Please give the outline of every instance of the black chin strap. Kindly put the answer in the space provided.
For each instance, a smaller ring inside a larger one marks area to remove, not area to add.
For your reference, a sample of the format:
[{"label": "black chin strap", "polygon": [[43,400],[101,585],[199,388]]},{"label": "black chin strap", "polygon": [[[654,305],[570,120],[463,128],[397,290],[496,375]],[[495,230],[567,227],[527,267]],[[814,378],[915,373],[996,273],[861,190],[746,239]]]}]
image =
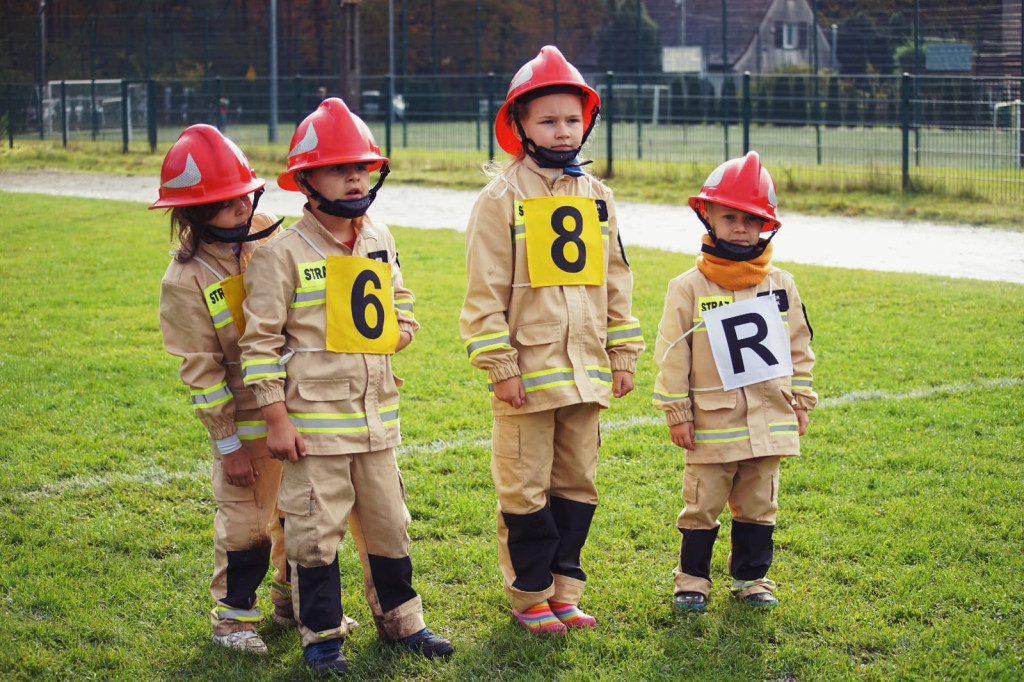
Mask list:
[{"label": "black chin strap", "polygon": [[221,228],[194,220],[187,208],[182,208],[182,213],[189,222],[191,228],[201,236],[211,241],[227,243],[239,243],[259,240],[272,234],[283,222],[283,218],[257,233],[249,234],[254,217],[259,201],[265,190],[261,188],[254,192],[251,212],[248,221],[242,226],[231,228]]},{"label": "black chin strap", "polygon": [[591,120],[581,139],[580,146],[573,150],[567,151],[558,151],[539,146],[527,135],[514,108],[512,114],[514,123],[519,133],[524,152],[532,158],[541,168],[565,168],[571,166],[581,166],[592,162],[590,160],[579,163],[572,163],[577,157],[596,123],[599,112],[599,107],[594,107],[592,111]]},{"label": "black chin strap", "polygon": [[318,203],[317,209],[330,216],[352,219],[363,216],[375,199],[378,191],[383,184],[390,171],[388,163],[383,163],[378,181],[366,196],[353,200],[334,199],[329,201],[310,184],[303,173],[296,173],[296,178],[303,188],[309,193],[310,199]]},{"label": "black chin strap", "polygon": [[713,230],[698,210],[697,215],[705,227],[714,245],[702,244],[701,251],[717,257],[736,262],[740,262],[752,260],[761,256],[778,231],[774,229],[767,239],[759,239],[757,244],[749,246],[745,245],[737,245],[727,241],[718,239]]}]

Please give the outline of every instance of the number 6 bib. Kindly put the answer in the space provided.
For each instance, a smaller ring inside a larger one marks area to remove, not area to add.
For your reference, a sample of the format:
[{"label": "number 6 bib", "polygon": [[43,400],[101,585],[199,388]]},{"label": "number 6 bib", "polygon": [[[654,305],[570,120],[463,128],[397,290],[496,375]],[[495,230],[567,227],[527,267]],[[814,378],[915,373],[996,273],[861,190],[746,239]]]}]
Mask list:
[{"label": "number 6 bib", "polygon": [[326,349],[331,352],[344,353],[389,354],[394,352],[399,339],[399,331],[394,310],[390,264],[362,257],[327,255],[326,300]]},{"label": "number 6 bib", "polygon": [[566,285],[604,285],[604,257],[602,237],[596,202],[593,198],[568,196],[550,196],[523,200],[528,270],[532,288]]}]

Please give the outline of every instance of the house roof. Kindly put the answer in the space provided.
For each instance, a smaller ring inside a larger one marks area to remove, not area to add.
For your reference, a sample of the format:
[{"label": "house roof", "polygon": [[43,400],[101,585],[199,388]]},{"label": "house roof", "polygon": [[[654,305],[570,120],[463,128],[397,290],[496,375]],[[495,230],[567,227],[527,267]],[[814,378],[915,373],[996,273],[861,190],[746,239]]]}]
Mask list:
[{"label": "house roof", "polygon": [[[703,47],[708,65],[722,65],[723,0],[686,0],[686,28],[685,45]],[[733,64],[741,57],[755,37],[758,28],[764,19],[766,12],[773,0],[726,0],[726,38],[728,46],[728,64]]]}]

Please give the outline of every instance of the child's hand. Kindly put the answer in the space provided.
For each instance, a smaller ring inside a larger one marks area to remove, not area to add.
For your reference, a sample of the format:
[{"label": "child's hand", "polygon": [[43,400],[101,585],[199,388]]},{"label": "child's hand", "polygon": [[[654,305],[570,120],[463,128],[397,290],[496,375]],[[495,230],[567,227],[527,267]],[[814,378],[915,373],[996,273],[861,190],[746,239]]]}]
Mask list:
[{"label": "child's hand", "polygon": [[252,465],[250,455],[244,444],[242,448],[222,457],[222,467],[225,480],[230,485],[240,487],[250,487],[254,484],[258,474]]},{"label": "child's hand", "polygon": [[690,450],[694,450],[694,421],[687,421],[675,424],[669,427],[672,442],[677,446]]},{"label": "child's hand", "polygon": [[520,375],[494,383],[494,394],[500,400],[509,404],[513,407],[517,409],[523,406],[526,401],[526,394]]},{"label": "child's hand", "polygon": [[292,462],[297,462],[299,458],[305,456],[305,447],[302,437],[288,417],[287,410],[283,402],[277,402],[263,407],[262,412],[268,426],[267,447],[272,457],[279,460],[288,460]]},{"label": "child's hand", "polygon": [[403,330],[404,331],[400,331],[400,336],[396,346],[395,353],[401,351],[411,343],[413,338],[411,333]]},{"label": "child's hand", "polygon": [[634,387],[633,377],[633,373],[623,370],[615,370],[612,372],[613,384],[613,394],[615,398],[620,398],[626,395],[632,391]]},{"label": "child's hand", "polygon": [[799,436],[803,436],[806,432],[809,424],[809,417],[806,409],[794,408],[798,424],[798,430]]}]

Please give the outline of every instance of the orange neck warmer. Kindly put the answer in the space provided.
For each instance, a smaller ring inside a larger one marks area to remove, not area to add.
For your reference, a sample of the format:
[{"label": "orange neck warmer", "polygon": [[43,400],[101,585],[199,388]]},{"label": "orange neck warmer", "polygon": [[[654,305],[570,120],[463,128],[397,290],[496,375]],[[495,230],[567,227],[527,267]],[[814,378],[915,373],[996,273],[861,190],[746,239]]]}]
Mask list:
[{"label": "orange neck warmer", "polygon": [[[756,285],[766,277],[771,267],[770,261],[772,252],[772,244],[769,243],[761,255],[748,261],[732,261],[704,252],[697,255],[696,264],[701,273],[713,282],[732,291],[740,290]],[[702,239],[703,243],[712,247],[714,243],[709,235],[705,234]]]}]

